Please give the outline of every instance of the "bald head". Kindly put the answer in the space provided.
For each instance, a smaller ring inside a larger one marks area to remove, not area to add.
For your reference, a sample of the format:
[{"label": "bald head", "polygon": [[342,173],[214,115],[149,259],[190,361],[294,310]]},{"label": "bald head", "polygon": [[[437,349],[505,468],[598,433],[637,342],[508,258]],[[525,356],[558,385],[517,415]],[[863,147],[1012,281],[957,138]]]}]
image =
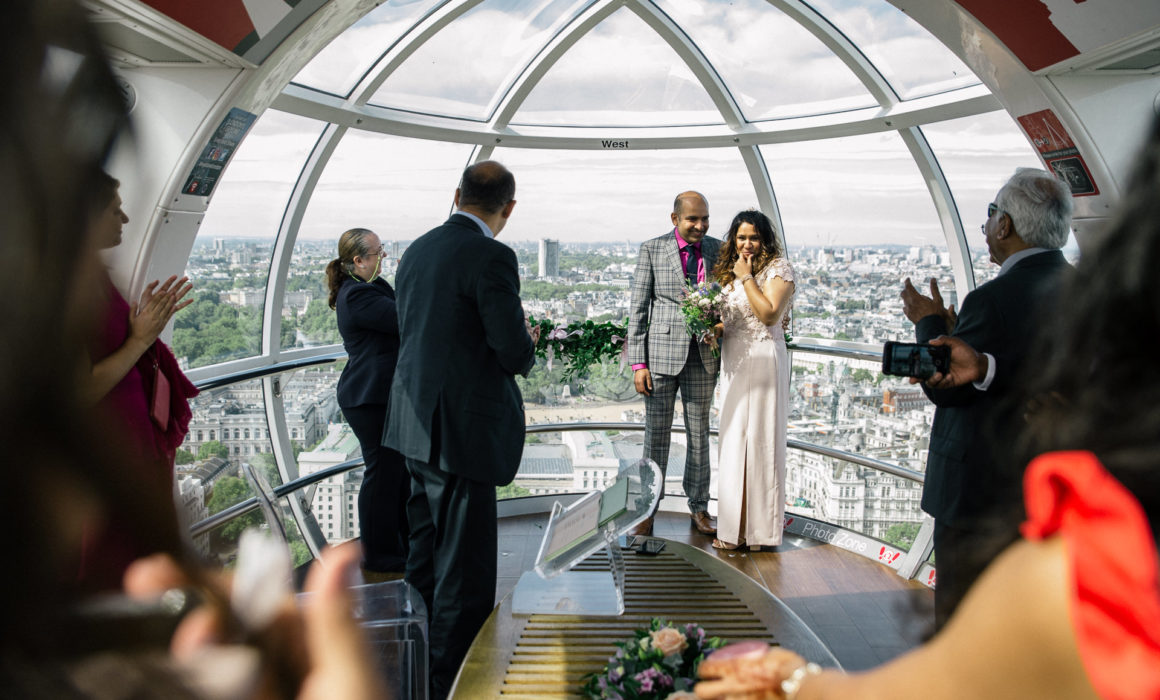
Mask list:
[{"label": "bald head", "polygon": [[694,191],[688,191],[678,194],[674,201],[674,208],[671,217],[673,223],[682,239],[689,243],[699,243],[707,233],[709,222],[709,214],[707,200],[703,195]]},{"label": "bald head", "polygon": [[465,168],[458,189],[458,205],[461,209],[491,214],[499,213],[510,202],[514,200],[515,190],[514,176],[501,164],[495,161],[484,161]]},{"label": "bald head", "polygon": [[674,201],[673,208],[673,214],[680,216],[682,209],[690,203],[702,205],[707,211],[708,207],[707,199],[703,195],[698,192],[690,190],[677,195]]}]

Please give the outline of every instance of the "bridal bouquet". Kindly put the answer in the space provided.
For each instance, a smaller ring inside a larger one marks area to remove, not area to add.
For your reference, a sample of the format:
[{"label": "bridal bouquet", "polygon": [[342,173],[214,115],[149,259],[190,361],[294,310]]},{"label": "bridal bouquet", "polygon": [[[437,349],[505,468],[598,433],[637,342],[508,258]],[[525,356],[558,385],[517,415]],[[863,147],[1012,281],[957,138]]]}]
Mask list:
[{"label": "bridal bouquet", "polygon": [[676,697],[693,697],[692,689],[696,681],[698,666],[709,652],[724,645],[725,641],[715,637],[707,637],[704,629],[694,624],[675,626],[654,617],[646,628],[635,630],[633,638],[615,644],[619,649],[601,672],[586,675],[580,693],[590,699],[619,698],[626,700],[647,700]]},{"label": "bridal bouquet", "polygon": [[700,342],[711,344],[715,356],[719,356],[719,349],[713,327],[721,321],[722,289],[718,283],[706,281],[687,288],[681,306],[686,328],[690,334]]}]

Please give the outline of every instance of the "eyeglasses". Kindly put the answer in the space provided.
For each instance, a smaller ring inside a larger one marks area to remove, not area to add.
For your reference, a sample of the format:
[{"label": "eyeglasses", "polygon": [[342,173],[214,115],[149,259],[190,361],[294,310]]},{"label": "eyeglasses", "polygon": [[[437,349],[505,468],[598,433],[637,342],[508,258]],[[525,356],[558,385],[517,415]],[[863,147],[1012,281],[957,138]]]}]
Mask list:
[{"label": "eyeglasses", "polygon": [[[996,203],[992,202],[987,205],[987,219],[990,220],[997,213],[1006,214]],[[981,231],[985,237],[986,235],[986,225],[985,223],[980,226]]]},{"label": "eyeglasses", "polygon": [[366,257],[376,256],[378,257],[382,257],[384,253],[384,247],[380,247],[380,248],[374,251],[369,252]]}]

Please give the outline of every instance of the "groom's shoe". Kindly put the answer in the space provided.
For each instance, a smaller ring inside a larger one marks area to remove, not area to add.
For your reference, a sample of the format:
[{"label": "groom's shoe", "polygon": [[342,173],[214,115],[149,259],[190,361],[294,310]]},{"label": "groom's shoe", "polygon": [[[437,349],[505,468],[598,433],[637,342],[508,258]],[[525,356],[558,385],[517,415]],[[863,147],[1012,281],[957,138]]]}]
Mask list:
[{"label": "groom's shoe", "polygon": [[715,524],[707,511],[697,511],[690,516],[693,524],[700,533],[706,535],[714,535],[718,532]]},{"label": "groom's shoe", "polygon": [[631,529],[628,534],[633,536],[646,537],[651,536],[653,532],[653,517],[649,517]]}]

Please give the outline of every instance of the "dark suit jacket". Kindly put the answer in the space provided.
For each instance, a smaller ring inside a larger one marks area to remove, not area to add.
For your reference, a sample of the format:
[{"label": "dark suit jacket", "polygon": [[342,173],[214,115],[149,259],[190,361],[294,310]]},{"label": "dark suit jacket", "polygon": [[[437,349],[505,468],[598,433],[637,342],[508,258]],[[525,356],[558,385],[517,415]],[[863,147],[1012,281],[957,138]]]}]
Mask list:
[{"label": "dark suit jacket", "polygon": [[[1050,318],[1053,301],[1065,273],[1071,269],[1059,250],[1036,254],[1018,261],[1004,274],[978,287],[964,298],[953,335],[966,341],[979,352],[987,352],[996,357],[996,376],[985,393],[970,385],[947,390],[922,389],[937,407],[932,425],[922,509],[943,523],[967,527],[1003,507],[1017,502],[1020,496],[1020,472],[1009,464],[1011,440],[1002,440],[1003,430],[1017,423],[1020,411],[1004,401],[1026,365],[1024,361],[1040,325]],[[921,319],[916,327],[917,340],[922,343],[947,332],[943,318],[934,315]]]},{"label": "dark suit jacket", "polygon": [[453,215],[445,224],[426,233],[407,248],[401,260],[396,278],[402,346],[392,391],[383,443],[412,459],[430,463],[436,446],[439,470],[495,486],[510,483],[518,468],[524,442],[525,421],[522,398],[513,376],[527,374],[534,362],[534,346],[526,331],[516,255],[509,247],[484,235],[475,222],[461,215]]},{"label": "dark suit jacket", "polygon": [[372,404],[387,404],[399,352],[399,329],[395,292],[387,282],[380,278],[370,284],[347,277],[341,284],[336,300],[337,325],[349,358],[337,386],[338,405],[343,408]]}]

